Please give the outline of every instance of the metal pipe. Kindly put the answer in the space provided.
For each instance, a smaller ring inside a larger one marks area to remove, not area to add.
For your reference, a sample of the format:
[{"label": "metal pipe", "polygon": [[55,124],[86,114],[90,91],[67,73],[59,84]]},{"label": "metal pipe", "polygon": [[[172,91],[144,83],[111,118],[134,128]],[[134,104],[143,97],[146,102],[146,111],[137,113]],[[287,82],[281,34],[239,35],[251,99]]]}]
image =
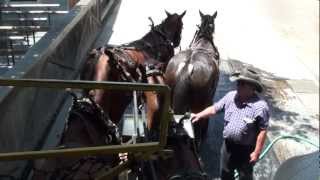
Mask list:
[{"label": "metal pipe", "polygon": [[25,159],[38,159],[45,158],[68,157],[79,157],[93,155],[99,155],[114,154],[128,152],[134,152],[132,153],[141,152],[154,152],[159,150],[159,143],[155,142],[151,142],[149,143],[134,144],[122,145],[116,145],[100,146],[94,147],[74,148],[62,149],[52,150],[30,151],[18,152],[4,153],[0,153],[0,161],[11,161]]},{"label": "metal pipe", "polygon": [[0,78],[0,86],[7,86],[30,87],[38,87],[45,88],[62,89],[66,88],[81,89],[98,89],[115,90],[134,91],[132,90],[145,91],[156,91],[169,95],[169,87],[165,85],[152,84],[142,83],[130,83],[118,82],[94,81],[72,80],[45,79],[8,79]]},{"label": "metal pipe", "polygon": [[137,128],[138,121],[137,123],[138,119],[138,113],[137,98],[137,92],[135,91],[133,91],[133,100],[134,108],[133,106],[134,110],[133,108],[134,114],[134,129],[133,140],[133,144],[137,143],[136,142],[137,134],[137,130],[138,126]]}]

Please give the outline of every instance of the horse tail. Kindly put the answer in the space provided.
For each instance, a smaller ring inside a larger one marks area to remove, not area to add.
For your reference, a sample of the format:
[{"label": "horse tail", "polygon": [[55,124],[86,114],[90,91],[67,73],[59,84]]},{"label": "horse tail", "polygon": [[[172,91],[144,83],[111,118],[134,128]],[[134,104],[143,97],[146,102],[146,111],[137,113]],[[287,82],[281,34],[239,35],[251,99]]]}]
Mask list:
[{"label": "horse tail", "polygon": [[191,99],[190,101],[191,96],[188,95],[191,95],[191,76],[193,67],[192,64],[186,63],[182,62],[184,63],[180,63],[177,72],[177,76],[176,83],[173,89],[173,104],[174,112],[177,114],[183,114],[189,111],[190,111],[191,107]]}]

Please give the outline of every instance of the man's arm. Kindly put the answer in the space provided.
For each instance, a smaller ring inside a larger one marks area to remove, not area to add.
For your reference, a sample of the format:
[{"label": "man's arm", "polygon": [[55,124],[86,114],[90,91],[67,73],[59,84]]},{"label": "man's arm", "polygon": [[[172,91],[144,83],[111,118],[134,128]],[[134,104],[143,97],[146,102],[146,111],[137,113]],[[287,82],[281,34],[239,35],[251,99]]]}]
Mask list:
[{"label": "man's arm", "polygon": [[191,114],[192,121],[193,123],[199,121],[201,119],[206,118],[210,116],[214,115],[218,112],[224,109],[225,104],[230,100],[230,96],[232,96],[233,91],[232,91],[228,93],[225,96],[217,102],[215,104],[208,107],[202,111],[196,114]]},{"label": "man's arm", "polygon": [[258,134],[256,142],[256,145],[254,150],[250,155],[250,162],[256,162],[259,158],[259,156],[261,152],[264,145],[264,144],[266,137],[267,130],[265,129],[261,129],[259,133]]},{"label": "man's arm", "polygon": [[215,111],[214,105],[212,105],[208,107],[202,111],[196,114],[191,114],[192,121],[193,123],[198,121],[203,118],[206,118],[215,114],[216,114],[216,109]]}]

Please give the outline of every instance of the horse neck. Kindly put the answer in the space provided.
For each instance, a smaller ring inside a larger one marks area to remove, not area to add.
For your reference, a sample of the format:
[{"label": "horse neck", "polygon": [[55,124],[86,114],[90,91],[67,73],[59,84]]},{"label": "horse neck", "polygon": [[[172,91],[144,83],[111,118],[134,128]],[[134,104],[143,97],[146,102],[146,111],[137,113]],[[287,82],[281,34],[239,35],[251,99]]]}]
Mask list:
[{"label": "horse neck", "polygon": [[139,40],[133,42],[129,44],[129,46],[133,46],[143,51],[150,57],[159,61],[169,61],[169,60],[173,55],[174,51],[172,50],[174,49],[171,44],[161,33],[156,31],[157,30],[152,30]]},{"label": "horse neck", "polygon": [[205,50],[209,52],[214,52],[216,48],[215,47],[212,39],[212,41],[211,41],[206,38],[202,37],[198,38],[197,37],[191,45],[191,49],[196,50]]}]

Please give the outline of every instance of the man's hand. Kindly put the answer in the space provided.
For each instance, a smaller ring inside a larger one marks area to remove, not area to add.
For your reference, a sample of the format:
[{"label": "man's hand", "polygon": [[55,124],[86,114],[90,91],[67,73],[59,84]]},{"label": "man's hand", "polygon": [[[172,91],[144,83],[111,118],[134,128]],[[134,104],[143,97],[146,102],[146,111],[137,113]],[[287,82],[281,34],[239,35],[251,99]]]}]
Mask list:
[{"label": "man's hand", "polygon": [[192,123],[194,123],[200,120],[200,116],[196,114],[192,113],[191,112],[191,117]]},{"label": "man's hand", "polygon": [[250,155],[250,163],[254,163],[258,161],[259,157],[259,153],[258,153],[254,151],[254,153],[253,151]]},{"label": "man's hand", "polygon": [[250,162],[256,162],[259,158],[260,153],[262,150],[264,143],[264,142],[266,138],[266,134],[267,130],[263,129],[264,130],[260,130],[259,134],[258,132],[258,137],[257,137],[255,150],[250,154]]}]

